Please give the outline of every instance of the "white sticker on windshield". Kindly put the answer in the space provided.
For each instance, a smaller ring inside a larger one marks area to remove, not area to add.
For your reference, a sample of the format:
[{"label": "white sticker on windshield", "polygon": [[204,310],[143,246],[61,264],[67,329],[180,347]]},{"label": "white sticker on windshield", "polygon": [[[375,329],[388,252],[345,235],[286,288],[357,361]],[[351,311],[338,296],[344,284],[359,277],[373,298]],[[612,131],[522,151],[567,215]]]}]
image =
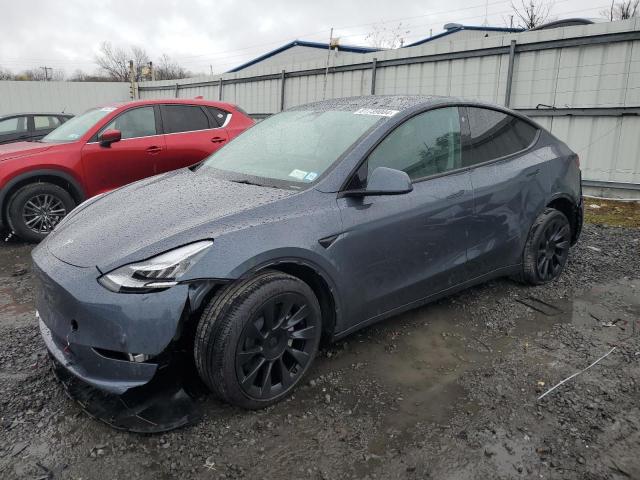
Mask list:
[{"label": "white sticker on windshield", "polygon": [[289,176],[295,178],[299,180],[303,180],[307,174],[308,172],[296,169],[295,169],[290,172]]},{"label": "white sticker on windshield", "polygon": [[104,107],[100,109],[100,111],[107,112],[112,112],[116,110],[116,107]]},{"label": "white sticker on windshield", "polygon": [[369,115],[389,117],[396,115],[400,111],[394,110],[384,109],[362,108],[354,112],[354,114],[361,115]]}]

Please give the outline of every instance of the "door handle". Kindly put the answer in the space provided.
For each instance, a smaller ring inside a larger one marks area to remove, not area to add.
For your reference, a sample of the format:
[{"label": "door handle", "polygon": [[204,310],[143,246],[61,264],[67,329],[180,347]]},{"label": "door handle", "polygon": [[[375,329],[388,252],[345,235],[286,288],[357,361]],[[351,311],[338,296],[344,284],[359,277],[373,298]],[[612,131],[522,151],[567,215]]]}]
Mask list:
[{"label": "door handle", "polygon": [[161,152],[162,150],[162,148],[158,146],[151,146],[146,149],[147,153],[152,154],[157,154]]},{"label": "door handle", "polygon": [[226,139],[225,138],[216,136],[216,137],[211,138],[211,142],[214,143],[222,143],[226,141]]},{"label": "door handle", "polygon": [[526,174],[527,177],[532,177],[538,174],[540,170],[539,168]]},{"label": "door handle", "polygon": [[459,190],[458,192],[451,194],[446,197],[448,199],[452,199],[457,198],[461,196],[465,193],[465,190]]}]

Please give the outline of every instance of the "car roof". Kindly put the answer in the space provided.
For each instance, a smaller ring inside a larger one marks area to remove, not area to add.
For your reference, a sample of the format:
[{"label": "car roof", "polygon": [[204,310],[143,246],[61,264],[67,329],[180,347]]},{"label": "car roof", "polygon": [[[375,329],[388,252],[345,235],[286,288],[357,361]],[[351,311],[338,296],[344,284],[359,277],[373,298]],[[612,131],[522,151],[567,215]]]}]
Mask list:
[{"label": "car roof", "polygon": [[62,116],[73,117],[74,115],[69,113],[59,112],[22,112],[18,113],[14,113],[10,114],[0,115],[0,120],[3,119],[19,116],[32,115],[55,116]]},{"label": "car roof", "polygon": [[463,100],[461,98],[429,95],[370,95],[366,96],[347,97],[320,101],[294,107],[290,108],[291,111],[301,110],[328,111],[332,110],[349,111],[356,111],[363,108],[378,109],[385,109],[399,111],[408,110],[420,106],[427,106],[453,102],[459,102]]},{"label": "car roof", "polygon": [[230,103],[212,100],[208,100],[197,98],[164,99],[160,98],[161,99],[144,99],[125,102],[118,102],[110,103],[98,106],[98,107],[115,107],[119,108],[125,106],[139,106],[159,104],[183,104],[194,105],[213,106],[236,110],[237,106]]}]

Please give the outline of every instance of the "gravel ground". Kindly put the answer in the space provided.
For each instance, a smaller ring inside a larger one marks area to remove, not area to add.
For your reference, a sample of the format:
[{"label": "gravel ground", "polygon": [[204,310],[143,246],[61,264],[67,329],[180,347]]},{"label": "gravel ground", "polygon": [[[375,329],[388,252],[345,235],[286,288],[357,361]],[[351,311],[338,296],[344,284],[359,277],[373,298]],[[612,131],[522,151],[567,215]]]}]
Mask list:
[{"label": "gravel ground", "polygon": [[[379,324],[325,348],[306,381],[290,399],[260,412],[245,412],[208,398],[201,401],[206,416],[200,424],[161,435],[142,435],[118,432],[88,417],[65,394],[51,373],[35,322],[28,245],[8,242],[0,247],[0,478],[50,479],[175,478],[300,478],[323,479],[365,478],[452,479],[499,478],[616,479],[640,478],[640,240],[640,230],[587,225],[562,278],[547,286],[528,288],[507,280],[495,281]],[[561,380],[591,364],[616,346],[615,350],[602,361],[538,401],[537,397]]]}]

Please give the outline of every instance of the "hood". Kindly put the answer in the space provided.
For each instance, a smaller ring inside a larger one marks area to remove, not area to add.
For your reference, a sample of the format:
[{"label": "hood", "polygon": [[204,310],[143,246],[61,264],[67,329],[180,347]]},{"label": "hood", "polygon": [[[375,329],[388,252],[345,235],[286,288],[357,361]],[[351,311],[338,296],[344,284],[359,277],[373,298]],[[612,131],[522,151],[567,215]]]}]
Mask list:
[{"label": "hood", "polygon": [[[45,242],[49,252],[65,263],[80,267],[96,266],[102,271],[115,264],[128,263],[128,257],[135,253],[140,253],[141,257],[132,260],[137,261],[189,242],[211,237],[214,231],[213,224],[223,218],[273,202],[296,193],[292,191],[238,183],[217,179],[207,173],[185,169],[143,180],[107,194],[86,207],[74,212],[51,233]],[[175,243],[161,241],[173,238]]]},{"label": "hood", "polygon": [[54,144],[49,144],[34,142],[17,142],[1,145],[0,146],[0,161],[2,161],[17,158],[28,155],[38,154],[48,150],[54,147]]}]

